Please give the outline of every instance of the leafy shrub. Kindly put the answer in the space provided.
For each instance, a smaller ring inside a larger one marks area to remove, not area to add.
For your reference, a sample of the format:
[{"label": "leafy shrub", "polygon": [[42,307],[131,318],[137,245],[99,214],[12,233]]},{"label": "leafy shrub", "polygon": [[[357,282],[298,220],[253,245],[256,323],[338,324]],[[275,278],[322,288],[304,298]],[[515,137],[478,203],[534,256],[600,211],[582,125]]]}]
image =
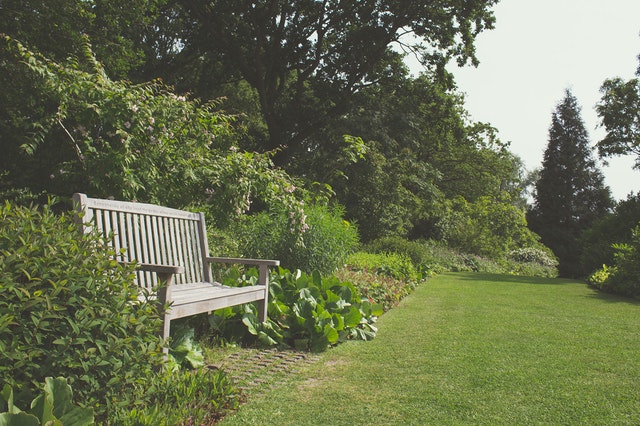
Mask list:
[{"label": "leafy shrub", "polygon": [[363,247],[363,251],[373,253],[396,253],[407,256],[418,271],[428,271],[432,269],[433,258],[429,249],[424,241],[410,241],[401,237],[386,237],[375,240],[369,243]]},{"label": "leafy shrub", "polygon": [[390,276],[396,279],[414,282],[420,280],[421,276],[416,270],[410,258],[404,255],[395,252],[383,253],[369,253],[360,251],[350,255],[347,259],[347,265],[350,269],[357,270],[367,270],[377,274]]},{"label": "leafy shrub", "polygon": [[8,385],[4,386],[0,395],[0,405],[6,405],[8,411],[0,414],[0,424],[8,426],[46,425],[84,426],[95,423],[92,408],[83,408],[72,404],[72,390],[66,379],[61,377],[55,379],[51,377],[46,377],[43,393],[35,398],[30,405],[28,410],[23,411],[14,405],[13,389]]},{"label": "leafy shrub", "polygon": [[594,223],[592,227],[583,232],[580,239],[580,243],[583,248],[580,260],[582,270],[587,274],[599,268],[602,264],[613,265],[616,250],[614,249],[613,244],[630,243],[632,238],[632,232],[634,228],[640,221],[640,194],[630,194],[627,199],[619,202],[615,207],[613,213],[608,215]]},{"label": "leafy shrub", "polygon": [[[269,320],[264,324],[258,320],[255,307],[251,305],[227,308],[216,311],[211,315],[209,321],[213,330],[223,334],[226,339],[249,343],[268,345],[280,344],[298,349],[319,352],[346,339],[357,339],[368,340],[374,338],[377,330],[374,325],[377,316],[383,313],[382,307],[360,298],[352,283],[340,281],[336,276],[322,277],[317,271],[310,275],[298,271],[294,273],[280,267],[278,273],[271,275],[269,308],[268,306]],[[223,282],[229,286],[254,282],[256,277],[255,271],[244,274],[237,270],[229,274]]]},{"label": "leafy shrub", "polygon": [[539,277],[544,277],[553,278],[558,276],[558,271],[557,267],[544,266],[536,262],[519,262],[511,260],[508,260],[504,262],[500,262],[501,269],[495,272],[522,276]]},{"label": "leafy shrub", "polygon": [[95,197],[148,202],[179,208],[192,207],[207,211],[209,223],[224,226],[246,212],[255,200],[291,213],[288,227],[300,232],[302,215],[291,178],[282,170],[273,166],[271,155],[241,151],[235,144],[238,136],[230,125],[233,118],[223,113],[216,101],[204,103],[174,93],[159,80],[137,84],[122,80],[110,80],[86,41],[83,57],[60,63],[47,59],[6,35],[0,38],[3,61],[13,65],[32,82],[34,99],[45,100],[42,107],[15,112],[23,117],[7,123],[3,147],[10,157],[21,160],[6,163],[7,172],[2,174],[0,193],[24,200],[20,187],[33,191],[69,196],[71,191],[88,193]]},{"label": "leafy shrub", "polygon": [[247,217],[243,222],[238,224],[235,229],[240,241],[240,252],[247,257],[270,258],[279,259],[284,268],[292,270],[299,269],[307,273],[318,270],[321,274],[328,275],[344,264],[346,258],[352,251],[358,243],[358,233],[356,227],[342,219],[342,209],[318,205],[312,205],[305,208],[306,217],[303,217],[305,224],[301,242],[297,231],[291,228],[289,213],[268,213],[264,212]]},{"label": "leafy shrub", "polygon": [[636,226],[632,232],[631,242],[628,244],[614,244],[613,247],[615,251],[613,267],[609,268],[604,267],[590,277],[590,281],[597,287],[605,291],[632,297],[640,297],[640,226]]},{"label": "leafy shrub", "polygon": [[155,303],[148,301],[138,301],[138,290],[133,281],[133,266],[121,266],[114,259],[116,253],[93,235],[80,235],[71,213],[55,216],[47,204],[41,211],[34,208],[15,207],[7,202],[0,211],[0,347],[0,381],[9,384],[16,392],[16,402],[23,405],[32,399],[45,377],[65,374],[83,405],[95,407],[97,417],[103,417],[107,407],[145,405],[146,380],[162,363],[161,341],[158,335],[161,322]]},{"label": "leafy shrub", "polygon": [[587,280],[588,283],[593,286],[600,290],[604,289],[609,279],[612,272],[615,272],[605,264],[603,264],[601,269],[597,270],[590,275]]},{"label": "leafy shrub", "polygon": [[471,203],[460,197],[447,202],[447,208],[436,226],[440,239],[450,246],[468,253],[492,259],[504,259],[508,252],[519,247],[534,246],[539,241],[539,237],[528,229],[525,212],[521,209],[511,204],[503,202],[497,202],[493,197],[483,196]]}]

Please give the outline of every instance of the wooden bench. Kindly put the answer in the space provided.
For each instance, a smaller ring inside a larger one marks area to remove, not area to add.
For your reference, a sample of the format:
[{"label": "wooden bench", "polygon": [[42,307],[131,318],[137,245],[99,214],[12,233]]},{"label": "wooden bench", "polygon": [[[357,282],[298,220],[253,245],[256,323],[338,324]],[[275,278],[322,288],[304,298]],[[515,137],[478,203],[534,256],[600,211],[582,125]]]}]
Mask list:
[{"label": "wooden bench", "polygon": [[[78,218],[85,232],[90,232],[91,227],[96,227],[116,250],[125,249],[120,261],[137,263],[139,268],[136,274],[136,284],[148,293],[159,287],[157,298],[160,305],[171,304],[168,310],[162,310],[164,323],[162,333],[164,340],[169,337],[171,320],[232,306],[258,301],[259,319],[264,322],[267,318],[269,267],[280,265],[279,261],[254,259],[215,257],[210,257],[204,215],[150,204],[89,198],[84,194],[77,193],[73,195],[74,206],[79,213]],[[259,268],[259,277],[257,285],[242,287],[228,287],[212,280],[211,263],[253,265]]]}]

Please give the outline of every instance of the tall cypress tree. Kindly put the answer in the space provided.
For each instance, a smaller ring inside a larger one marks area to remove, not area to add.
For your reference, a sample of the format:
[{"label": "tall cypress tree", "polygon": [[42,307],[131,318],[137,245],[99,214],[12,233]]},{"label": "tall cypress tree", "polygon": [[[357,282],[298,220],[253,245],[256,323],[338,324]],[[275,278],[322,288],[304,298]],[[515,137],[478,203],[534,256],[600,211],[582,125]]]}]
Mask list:
[{"label": "tall cypress tree", "polygon": [[536,184],[535,202],[528,215],[529,225],[532,230],[540,235],[543,243],[553,250],[559,261],[559,272],[562,277],[578,277],[588,272],[580,269],[581,248],[578,242],[581,233],[592,225],[595,220],[605,215],[613,205],[610,190],[604,183],[603,176],[595,162],[588,135],[580,115],[580,108],[576,99],[569,90],[565,90],[565,97],[552,115],[552,121],[549,131],[549,140],[544,156],[540,177]]}]

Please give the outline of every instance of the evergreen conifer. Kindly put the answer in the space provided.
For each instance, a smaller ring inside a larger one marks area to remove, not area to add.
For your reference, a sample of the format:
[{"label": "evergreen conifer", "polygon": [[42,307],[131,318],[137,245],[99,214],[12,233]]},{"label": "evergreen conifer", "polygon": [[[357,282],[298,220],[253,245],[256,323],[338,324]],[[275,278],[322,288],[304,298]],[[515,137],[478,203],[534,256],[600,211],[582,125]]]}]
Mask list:
[{"label": "evergreen conifer", "polygon": [[540,235],[543,243],[554,251],[559,261],[559,275],[567,277],[579,277],[589,272],[580,269],[581,248],[578,243],[581,233],[592,225],[595,220],[607,214],[613,205],[610,190],[604,183],[604,178],[595,161],[589,138],[580,114],[580,107],[570,90],[566,90],[564,100],[556,106],[549,132],[549,140],[544,156],[540,177],[535,186],[535,202],[528,214],[529,225],[532,230]]}]

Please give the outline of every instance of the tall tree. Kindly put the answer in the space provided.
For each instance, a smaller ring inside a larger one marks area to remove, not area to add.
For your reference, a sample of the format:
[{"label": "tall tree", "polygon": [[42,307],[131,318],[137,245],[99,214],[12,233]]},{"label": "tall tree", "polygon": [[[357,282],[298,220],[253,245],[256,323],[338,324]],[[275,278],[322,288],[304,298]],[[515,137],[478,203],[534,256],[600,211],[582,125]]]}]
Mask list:
[{"label": "tall tree", "polygon": [[640,169],[640,64],[636,72],[637,78],[625,81],[620,78],[607,79],[601,87],[602,98],[597,107],[597,111],[607,132],[605,138],[597,143],[599,153],[601,157],[608,157],[620,155],[636,155],[634,168]]},{"label": "tall tree", "polygon": [[575,97],[568,89],[563,100],[556,108],[549,131],[549,140],[544,156],[540,177],[536,184],[535,202],[528,215],[529,223],[532,230],[540,235],[543,243],[553,250],[559,261],[559,272],[561,276],[576,277],[590,271],[581,271],[580,264],[581,248],[578,243],[581,233],[590,227],[595,220],[604,216],[609,211],[613,204],[609,188],[604,185],[603,176],[596,164],[589,141],[588,135],[580,114],[580,108]]},{"label": "tall tree", "polygon": [[[163,15],[172,18],[162,22],[181,22],[180,28],[170,28],[172,34],[159,27],[158,36],[165,40],[173,38],[173,42],[157,43],[166,49],[155,52],[158,61],[143,71],[152,74],[158,73],[167,81],[204,98],[210,97],[206,91],[226,80],[243,79],[255,90],[268,134],[263,149],[279,149],[280,164],[287,164],[310,149],[308,138],[324,127],[332,119],[346,114],[356,93],[397,71],[397,52],[392,46],[402,45],[418,54],[427,66],[441,69],[450,58],[456,58],[461,64],[470,60],[475,63],[474,40],[478,33],[493,26],[494,18],[490,8],[498,1],[492,0],[385,2],[370,0],[302,0],[218,1],[172,0]],[[409,35],[415,35],[417,42],[408,47]]]}]

